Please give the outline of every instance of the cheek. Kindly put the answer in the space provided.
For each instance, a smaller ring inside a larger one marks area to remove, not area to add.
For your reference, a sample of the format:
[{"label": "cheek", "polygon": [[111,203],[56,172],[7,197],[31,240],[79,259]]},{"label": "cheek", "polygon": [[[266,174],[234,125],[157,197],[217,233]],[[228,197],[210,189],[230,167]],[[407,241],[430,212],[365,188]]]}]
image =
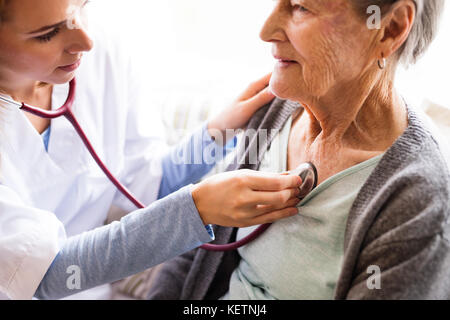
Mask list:
[{"label": "cheek", "polygon": [[363,44],[369,42],[364,39],[365,34],[361,33],[355,33],[355,30],[359,30],[360,26],[351,24],[346,20],[339,16],[334,20],[324,21],[302,32],[294,32],[290,40],[292,45],[299,56],[301,66],[301,70],[297,80],[308,94],[315,97],[320,97],[327,93],[332,87],[340,83],[352,80],[359,76],[364,67],[365,61],[361,53],[365,51]]},{"label": "cheek", "polygon": [[364,33],[356,34],[354,30],[359,30],[360,25],[349,23],[349,19],[355,19],[344,15],[340,15],[335,17],[313,22],[287,30],[290,51],[295,52],[299,65],[296,65],[288,71],[275,71],[271,84],[272,91],[280,98],[301,100],[322,97],[333,87],[358,77],[363,69],[365,64],[363,53],[369,50],[364,48],[364,44],[369,42]]},{"label": "cheek", "polygon": [[300,53],[302,60],[300,61],[302,70],[301,78],[304,85],[308,91],[314,96],[321,96],[335,81],[339,73],[341,63],[340,58],[342,50],[335,45],[335,40],[332,36],[317,32],[315,32],[304,40],[300,39],[295,39],[294,45],[296,50]]},{"label": "cheek", "polygon": [[55,48],[55,45],[45,43],[41,44],[42,43],[35,43],[24,52],[26,52],[23,56],[24,61],[30,66],[30,65],[37,69],[42,70],[52,69],[55,67],[55,63],[59,60],[59,54],[56,53],[60,51]]},{"label": "cheek", "polygon": [[[333,77],[337,81],[349,81],[360,75],[367,62],[366,56],[370,46],[371,41],[369,35],[365,26],[361,25],[354,16],[342,14],[331,18],[321,26],[320,30],[317,34],[317,43],[315,52],[320,54],[314,54],[311,60],[316,62],[315,67],[326,75]],[[317,63],[322,65],[324,67],[320,67]]]},{"label": "cheek", "polygon": [[311,97],[318,97],[323,95],[336,81],[342,67],[342,49],[336,46],[334,35],[324,33],[314,24],[309,26],[290,30],[288,37],[290,50],[289,51],[294,53],[295,59],[298,63],[292,66],[288,69],[275,69],[271,84],[272,91],[280,98],[298,100],[308,99]]},{"label": "cheek", "polygon": [[56,51],[51,44],[32,43],[28,43],[24,46],[8,46],[8,50],[0,53],[2,66],[6,66],[15,73],[19,73],[25,76],[32,76],[38,78],[52,73],[57,66],[59,58],[55,53]]}]

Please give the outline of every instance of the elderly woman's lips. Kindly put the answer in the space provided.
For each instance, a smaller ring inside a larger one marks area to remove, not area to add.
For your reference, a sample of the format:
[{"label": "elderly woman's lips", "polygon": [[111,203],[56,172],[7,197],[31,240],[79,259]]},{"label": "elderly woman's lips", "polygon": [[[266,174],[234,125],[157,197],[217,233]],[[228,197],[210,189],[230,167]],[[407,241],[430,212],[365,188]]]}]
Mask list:
[{"label": "elderly woman's lips", "polygon": [[277,66],[282,67],[284,67],[285,68],[297,63],[296,61],[290,60],[281,59],[277,59]]}]

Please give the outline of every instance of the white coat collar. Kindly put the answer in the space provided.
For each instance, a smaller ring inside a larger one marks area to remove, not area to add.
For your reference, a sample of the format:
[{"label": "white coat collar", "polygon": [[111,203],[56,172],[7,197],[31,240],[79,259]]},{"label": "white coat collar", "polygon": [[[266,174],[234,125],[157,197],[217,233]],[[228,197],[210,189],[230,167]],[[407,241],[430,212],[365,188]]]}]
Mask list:
[{"label": "white coat collar", "polygon": [[[43,189],[51,189],[56,185],[70,183],[70,177],[80,170],[85,170],[83,151],[84,146],[69,122],[63,117],[51,120],[51,132],[48,153],[45,149],[42,137],[33,126],[22,110],[9,104],[1,116],[2,127],[2,158],[7,158],[5,162],[9,160],[14,169],[10,168],[9,172],[2,172],[7,184],[25,183],[30,195],[34,193],[38,194]],[[52,110],[56,110],[63,105],[67,97],[68,85],[54,85],[52,99]],[[18,176],[24,177],[24,181],[19,181]],[[76,100],[73,108],[76,109]]]}]

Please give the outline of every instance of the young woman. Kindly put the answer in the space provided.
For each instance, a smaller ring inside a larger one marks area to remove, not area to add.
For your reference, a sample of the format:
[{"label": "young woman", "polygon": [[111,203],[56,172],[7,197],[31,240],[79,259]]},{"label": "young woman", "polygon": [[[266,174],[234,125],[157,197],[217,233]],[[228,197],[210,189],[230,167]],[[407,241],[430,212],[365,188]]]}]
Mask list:
[{"label": "young woman", "polygon": [[[218,175],[196,185],[191,185],[211,169],[212,165],[175,164],[171,159],[181,150],[192,150],[188,162],[216,143],[211,136],[217,137],[227,129],[237,129],[243,127],[256,110],[274,98],[266,88],[269,76],[255,83],[225,112],[205,125],[174,150],[166,150],[158,136],[160,125],[156,117],[149,119],[140,117],[139,108],[149,107],[147,94],[132,71],[131,64],[104,34],[88,35],[84,12],[87,0],[0,0],[0,91],[3,96],[48,110],[58,108],[67,98],[68,84],[76,75],[78,84],[74,112],[100,156],[115,176],[148,207],[130,214],[117,223],[103,226],[108,210],[113,204],[129,211],[136,209],[125,197],[121,196],[97,166],[66,119],[44,120],[7,103],[1,104],[0,124],[1,128],[0,151],[1,160],[0,197],[0,296],[13,299],[40,298],[59,298],[126,277],[215,239],[209,224],[238,227],[266,223],[295,214],[296,196],[301,181],[299,177],[243,171]],[[68,283],[71,272],[78,273],[79,281]]]}]

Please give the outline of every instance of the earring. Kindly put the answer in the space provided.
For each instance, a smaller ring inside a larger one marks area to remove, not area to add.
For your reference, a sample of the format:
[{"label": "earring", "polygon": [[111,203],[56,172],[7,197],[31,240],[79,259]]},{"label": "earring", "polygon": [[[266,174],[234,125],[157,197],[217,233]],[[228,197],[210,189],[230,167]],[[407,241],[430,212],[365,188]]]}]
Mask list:
[{"label": "earring", "polygon": [[381,60],[379,58],[378,63],[378,67],[382,70],[386,68],[386,58],[383,57]]}]

